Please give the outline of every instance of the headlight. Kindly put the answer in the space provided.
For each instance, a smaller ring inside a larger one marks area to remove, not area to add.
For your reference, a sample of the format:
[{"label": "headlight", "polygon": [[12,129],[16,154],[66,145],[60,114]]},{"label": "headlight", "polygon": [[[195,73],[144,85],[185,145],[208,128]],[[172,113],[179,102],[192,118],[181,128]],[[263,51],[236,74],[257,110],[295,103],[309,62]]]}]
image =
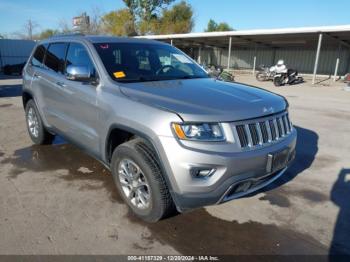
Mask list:
[{"label": "headlight", "polygon": [[172,126],[174,130],[175,133],[179,139],[188,140],[211,141],[224,141],[225,137],[222,129],[220,124],[218,123],[203,123],[199,124],[191,123],[185,123],[181,124],[177,123],[173,123]]}]

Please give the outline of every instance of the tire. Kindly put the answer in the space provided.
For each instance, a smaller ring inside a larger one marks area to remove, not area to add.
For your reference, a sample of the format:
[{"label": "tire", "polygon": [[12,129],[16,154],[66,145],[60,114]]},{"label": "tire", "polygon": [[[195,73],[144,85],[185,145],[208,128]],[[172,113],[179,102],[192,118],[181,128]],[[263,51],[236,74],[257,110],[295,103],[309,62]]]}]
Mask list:
[{"label": "tire", "polygon": [[259,81],[265,81],[266,79],[266,77],[264,73],[257,73],[256,75],[256,79]]},{"label": "tire", "polygon": [[273,82],[276,87],[282,86],[282,78],[279,77],[275,77],[273,81]]},{"label": "tire", "polygon": [[[148,144],[142,139],[137,138],[120,145],[113,152],[111,163],[111,169],[115,184],[120,194],[134,214],[143,220],[149,222],[155,222],[175,213],[175,206],[162,173],[158,160],[154,152]],[[126,176],[123,167],[128,166],[127,170],[132,169],[136,166],[136,169],[140,170],[137,181],[136,181],[134,176],[131,183],[130,181],[130,176]],[[133,183],[146,184],[137,188]],[[146,202],[149,204],[144,204]]]},{"label": "tire", "polygon": [[299,77],[297,80],[297,84],[300,84],[304,82],[304,81],[303,77]]},{"label": "tire", "polygon": [[39,145],[48,144],[52,144],[53,138],[54,140],[54,135],[50,134],[45,128],[37,108],[35,103],[32,99],[27,102],[25,109],[25,112],[27,128],[30,137],[34,144]]}]

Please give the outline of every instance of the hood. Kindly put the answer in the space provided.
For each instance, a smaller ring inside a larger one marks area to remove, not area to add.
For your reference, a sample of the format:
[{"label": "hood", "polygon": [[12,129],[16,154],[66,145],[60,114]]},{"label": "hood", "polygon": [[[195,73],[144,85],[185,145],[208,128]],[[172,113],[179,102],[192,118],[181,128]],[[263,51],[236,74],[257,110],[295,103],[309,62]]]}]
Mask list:
[{"label": "hood", "polygon": [[256,87],[249,86],[238,83],[232,83],[224,82],[209,78],[204,78],[200,79],[174,80],[121,84],[121,89],[124,94],[135,100],[171,111],[175,112],[180,115],[184,121],[205,122],[223,122],[240,120],[259,117],[282,111],[286,108],[287,104],[283,97]]}]

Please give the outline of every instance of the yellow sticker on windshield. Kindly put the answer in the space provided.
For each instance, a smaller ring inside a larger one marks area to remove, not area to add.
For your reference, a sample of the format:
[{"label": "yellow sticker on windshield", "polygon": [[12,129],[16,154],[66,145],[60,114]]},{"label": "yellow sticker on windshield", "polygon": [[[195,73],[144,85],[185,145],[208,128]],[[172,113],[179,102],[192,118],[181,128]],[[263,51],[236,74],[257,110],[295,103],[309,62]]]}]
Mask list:
[{"label": "yellow sticker on windshield", "polygon": [[122,71],[116,71],[118,72],[114,72],[113,74],[115,78],[124,78],[126,76],[124,72]]}]

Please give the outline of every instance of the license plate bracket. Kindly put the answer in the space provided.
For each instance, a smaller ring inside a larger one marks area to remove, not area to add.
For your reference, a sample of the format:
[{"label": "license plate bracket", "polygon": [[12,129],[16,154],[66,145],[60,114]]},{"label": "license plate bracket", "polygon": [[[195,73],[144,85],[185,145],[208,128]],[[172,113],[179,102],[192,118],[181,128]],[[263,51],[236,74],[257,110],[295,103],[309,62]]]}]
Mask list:
[{"label": "license plate bracket", "polygon": [[290,152],[289,148],[287,148],[280,151],[276,152],[271,155],[270,155],[272,159],[271,164],[271,173],[273,173],[282,169],[287,165],[289,156],[289,152]]}]

